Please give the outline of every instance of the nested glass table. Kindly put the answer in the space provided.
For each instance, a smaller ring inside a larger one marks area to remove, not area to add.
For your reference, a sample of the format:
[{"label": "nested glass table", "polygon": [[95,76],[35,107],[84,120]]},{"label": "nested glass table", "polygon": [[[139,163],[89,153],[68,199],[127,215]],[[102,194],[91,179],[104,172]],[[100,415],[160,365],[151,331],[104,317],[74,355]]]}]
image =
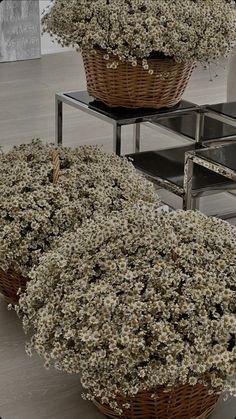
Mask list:
[{"label": "nested glass table", "polygon": [[[198,207],[198,198],[201,196],[224,191],[235,190],[236,186],[232,177],[224,175],[226,169],[229,174],[228,161],[230,151],[236,153],[235,144],[236,138],[236,102],[202,106],[201,108],[202,112],[199,112],[200,120],[199,125],[200,137],[198,142],[189,146],[175,148],[164,150],[154,150],[146,152],[136,153],[128,155],[137,169],[142,172],[151,180],[159,186],[183,198],[183,207],[194,209]],[[196,114],[192,113],[188,115],[178,115],[173,118],[164,121],[159,119],[158,124],[166,128],[171,131],[193,140],[194,136],[196,120]],[[222,167],[222,171],[212,170],[211,172],[205,164],[194,165],[193,160],[193,156],[199,156],[205,153],[205,148],[211,146],[208,151],[209,155],[214,149],[213,143],[221,144]],[[224,149],[229,141],[233,148],[227,148],[224,156]],[[236,154],[231,155],[232,161],[236,161]],[[185,168],[185,154],[189,160]],[[184,170],[189,176],[188,180],[184,175]],[[226,166],[224,169],[224,157]]]},{"label": "nested glass table", "polygon": [[[233,173],[229,171],[228,163],[229,151],[236,153],[233,143],[231,149],[226,147],[226,153],[224,158],[224,148],[216,151],[221,153],[222,161],[211,163],[213,170],[209,170],[209,162],[205,165],[206,159],[205,151],[211,158],[213,151],[219,149],[211,148],[206,152],[205,147],[215,142],[226,143],[231,140],[236,141],[236,102],[201,106],[183,100],[177,105],[171,108],[156,109],[137,109],[111,108],[99,101],[88,95],[87,91],[56,93],[56,143],[61,145],[63,141],[63,104],[71,106],[113,125],[113,138],[114,150],[117,155],[122,155],[121,131],[122,125],[134,125],[134,153],[128,155],[135,167],[160,187],[166,189],[183,198],[183,207],[188,208],[196,208],[198,203],[197,197],[214,192],[235,188]],[[140,152],[140,126],[145,122],[160,125],[183,136],[190,141],[189,145],[162,150],[154,150],[146,152]],[[202,164],[195,164],[201,156]],[[224,176],[230,172],[232,176]]]},{"label": "nested glass table", "polygon": [[207,105],[203,108],[205,108],[205,113],[209,116],[219,121],[230,125],[236,128],[236,102],[229,102],[225,103],[220,103],[211,105]]},{"label": "nested glass table", "polygon": [[215,172],[210,172],[204,165],[191,167],[191,194],[188,186],[188,193],[184,183],[185,155],[192,156],[204,150],[199,143],[195,143],[184,146],[161,150],[148,151],[126,155],[132,162],[138,171],[142,173],[151,181],[159,187],[167,190],[179,196],[183,199],[183,207],[186,208],[186,198],[187,193],[189,198],[188,205],[192,209],[198,209],[198,198],[201,196],[210,194],[213,192],[220,192],[225,190],[229,190],[235,186],[231,179],[227,179],[221,173]]},{"label": "nested glass table", "polygon": [[[200,121],[200,141],[209,145],[215,143],[223,143],[234,141],[236,141],[236,102],[229,103],[221,103],[213,105],[205,105],[201,107],[202,111]],[[171,131],[193,140],[195,136],[196,114],[192,113],[185,116],[177,115],[171,119],[161,120],[155,123]]]},{"label": "nested glass table", "polygon": [[230,144],[220,145],[199,150],[187,151],[185,157],[184,184],[184,205],[185,209],[193,209],[194,178],[194,174],[197,169],[205,170],[209,179],[212,177],[217,177],[222,179],[224,187],[227,188],[230,186],[236,190],[236,143]]},{"label": "nested glass table", "polygon": [[170,108],[163,108],[159,110],[151,109],[137,109],[111,108],[99,101],[88,95],[87,91],[76,91],[78,92],[57,93],[55,97],[56,101],[56,108],[55,112],[56,118],[56,136],[55,140],[57,144],[61,145],[63,141],[63,104],[71,106],[90,115],[112,124],[113,128],[113,149],[117,155],[122,155],[121,145],[121,128],[125,125],[134,125],[134,152],[140,152],[140,125],[144,122],[157,122],[159,118],[166,120],[180,115],[183,116],[191,115],[192,113],[196,114],[194,133],[194,141],[199,141],[200,135],[201,108],[197,105],[187,101],[182,100],[178,105]]}]

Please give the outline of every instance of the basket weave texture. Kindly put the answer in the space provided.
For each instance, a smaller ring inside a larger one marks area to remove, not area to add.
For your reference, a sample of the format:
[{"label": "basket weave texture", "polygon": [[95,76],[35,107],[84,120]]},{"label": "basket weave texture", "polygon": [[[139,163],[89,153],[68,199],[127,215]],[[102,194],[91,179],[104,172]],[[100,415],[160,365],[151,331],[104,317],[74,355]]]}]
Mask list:
[{"label": "basket weave texture", "polygon": [[83,49],[82,53],[86,76],[88,93],[92,96],[111,107],[144,108],[155,108],[170,107],[175,105],[180,101],[196,63],[177,63],[170,59],[162,59],[148,58],[149,68],[153,70],[153,74],[149,74],[149,71],[143,69],[141,59],[135,67],[126,62],[120,63],[116,69],[107,68],[107,60],[104,59],[104,51],[96,50],[88,51]]},{"label": "basket weave texture", "polygon": [[17,294],[18,290],[21,289],[21,292],[25,292],[28,279],[29,278],[23,276],[19,274],[15,271],[11,269],[4,271],[0,269],[0,293],[4,298],[4,300],[8,303],[13,304],[13,305],[18,303],[19,297]]},{"label": "basket weave texture", "polygon": [[[14,305],[18,303],[19,298],[18,291],[20,288],[21,293],[25,292],[27,284],[29,278],[23,276],[13,269],[9,268],[6,272],[0,269],[0,293],[3,297],[6,302]],[[52,154],[53,170],[53,174],[52,178],[53,184],[56,184],[58,180],[60,172],[60,160],[59,153],[56,149]]]},{"label": "basket weave texture", "polygon": [[116,399],[121,407],[122,403],[129,402],[131,407],[122,414],[122,416],[116,413],[107,405],[100,404],[96,399],[93,403],[97,406],[101,413],[113,419],[195,419],[206,419],[213,411],[219,397],[216,393],[209,395],[207,389],[202,385],[198,384],[194,386],[186,385],[175,387],[169,392],[164,392],[165,388],[160,386],[156,389],[155,393],[158,397],[154,399],[150,397],[154,391],[140,391],[135,397],[123,399],[122,398]]}]

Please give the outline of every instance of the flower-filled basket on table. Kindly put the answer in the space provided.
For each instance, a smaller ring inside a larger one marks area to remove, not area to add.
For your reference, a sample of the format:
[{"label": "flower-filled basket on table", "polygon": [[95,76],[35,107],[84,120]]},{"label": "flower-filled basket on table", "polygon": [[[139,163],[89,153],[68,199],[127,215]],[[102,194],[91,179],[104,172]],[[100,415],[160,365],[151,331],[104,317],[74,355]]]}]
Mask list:
[{"label": "flower-filled basket on table", "polygon": [[61,236],[65,231],[70,231],[79,226],[85,218],[90,218],[99,213],[107,214],[115,210],[119,210],[139,201],[160,203],[153,185],[137,173],[134,167],[127,159],[103,152],[98,147],[88,146],[82,146],[75,149],[44,144],[38,140],[29,144],[21,145],[0,156],[0,292],[8,302],[13,304],[18,301],[18,290],[24,291],[28,280],[28,273],[38,262],[43,253],[52,247],[55,239]]},{"label": "flower-filled basket on table", "polygon": [[[152,69],[151,74],[143,68],[142,60],[137,60],[135,67],[126,62],[121,62],[116,69],[112,68],[107,68],[107,62],[104,58],[105,52],[100,50],[82,50],[82,54],[86,76],[88,93],[92,96],[100,100],[110,107],[116,107],[120,106],[130,108],[155,108],[170,107],[176,105],[181,99],[195,66],[194,62],[178,63],[171,59],[151,58],[147,59],[148,66]],[[109,58],[115,60],[115,56]]]},{"label": "flower-filled basket on table", "polygon": [[87,82],[87,88],[90,95],[110,106],[116,107],[120,106],[130,108],[156,108],[169,107],[175,105],[180,101],[196,63],[199,62],[208,64],[223,56],[227,56],[236,42],[236,12],[234,2],[218,0],[144,0],[140,1],[134,0],[76,0],[54,0],[51,9],[46,11],[42,19],[43,30],[53,36],[63,46],[71,46],[82,52]]},{"label": "flower-filled basket on table", "polygon": [[27,352],[36,351],[44,360],[47,368],[51,365],[64,372],[80,374],[86,398],[93,401],[103,413],[112,418],[137,419],[205,419],[210,415],[222,391],[236,396],[236,385],[232,375],[236,373],[236,228],[223,221],[207,217],[195,211],[157,212],[155,204],[139,204],[109,215],[99,215],[92,220],[87,220],[74,232],[65,234],[54,250],[44,255],[37,268],[31,271],[31,278],[25,294],[21,296],[17,312],[23,319],[24,329],[32,331],[32,337],[27,347]]}]

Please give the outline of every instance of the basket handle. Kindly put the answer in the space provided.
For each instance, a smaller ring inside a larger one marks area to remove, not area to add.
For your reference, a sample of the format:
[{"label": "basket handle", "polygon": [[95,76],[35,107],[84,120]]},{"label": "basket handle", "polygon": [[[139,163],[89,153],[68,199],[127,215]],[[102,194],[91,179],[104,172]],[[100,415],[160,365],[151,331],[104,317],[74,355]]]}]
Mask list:
[{"label": "basket handle", "polygon": [[53,172],[53,184],[55,185],[58,181],[58,180],[60,173],[60,156],[58,150],[54,150],[52,154]]}]

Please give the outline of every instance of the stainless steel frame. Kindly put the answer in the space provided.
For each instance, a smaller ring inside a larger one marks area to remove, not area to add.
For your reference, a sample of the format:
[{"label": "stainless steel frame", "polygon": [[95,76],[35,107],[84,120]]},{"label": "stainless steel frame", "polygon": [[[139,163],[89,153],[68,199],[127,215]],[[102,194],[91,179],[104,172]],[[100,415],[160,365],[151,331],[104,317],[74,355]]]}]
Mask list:
[{"label": "stainless steel frame", "polygon": [[[97,112],[81,102],[68,97],[63,93],[57,93],[55,96],[55,143],[58,145],[62,145],[63,141],[63,103],[94,116],[99,119],[112,124],[113,128],[113,150],[117,155],[121,155],[121,129],[122,125],[127,125],[129,122],[121,123],[116,121],[110,118],[103,114]],[[135,150],[140,151],[140,123],[134,123],[134,138]]]},{"label": "stainless steel frame", "polygon": [[73,107],[99,119],[112,124],[113,128],[113,150],[118,155],[122,155],[122,141],[121,130],[123,125],[133,125],[134,127],[133,135],[134,141],[134,151],[139,153],[141,146],[141,123],[146,122],[151,122],[155,120],[155,122],[159,119],[166,119],[178,116],[179,115],[187,115],[190,113],[195,112],[199,113],[196,124],[196,136],[195,141],[200,141],[200,134],[202,115],[201,108],[196,105],[188,109],[177,109],[174,111],[167,111],[158,115],[140,117],[129,119],[131,118],[125,118],[121,120],[117,121],[107,116],[92,109],[87,105],[81,102],[67,96],[70,92],[66,93],[57,93],[55,96],[55,141],[57,145],[62,145],[63,141],[63,104],[65,104]]},{"label": "stainless steel frame", "polygon": [[207,107],[205,106],[201,108],[205,109],[204,110],[204,113],[208,116],[219,121],[232,126],[235,127],[236,127],[236,115],[235,118],[231,117],[221,114],[218,112],[211,110],[207,109]]},{"label": "stainless steel frame", "polygon": [[[205,147],[214,144],[224,143],[235,141],[235,137],[229,137],[220,139],[205,141],[203,137],[205,117],[206,115],[223,123],[236,127],[236,119],[219,113],[213,110],[209,109],[207,105],[201,106],[194,105],[188,109],[179,109],[168,111],[162,113],[149,116],[118,119],[118,121],[91,108],[87,104],[72,98],[66,95],[74,92],[69,92],[65,93],[57,93],[55,96],[55,143],[62,146],[63,140],[63,104],[71,106],[88,114],[111,124],[113,128],[113,150],[118,155],[122,155],[122,126],[127,125],[133,125],[133,148],[135,153],[139,153],[141,148],[141,123],[153,123],[158,124],[159,121],[170,118],[192,114],[194,111],[196,115],[195,139],[191,139],[182,135],[186,139],[191,142],[200,143],[204,142]],[[198,164],[224,176],[236,181],[236,174],[222,166],[218,165],[197,156],[197,151],[186,152],[184,175],[184,184],[183,188],[160,177],[151,176],[146,174],[146,177],[154,183],[160,188],[164,188],[177,195],[183,198],[183,209],[194,209],[198,208],[199,201],[199,197],[206,194],[211,194],[212,190],[207,188],[200,191],[192,190],[192,181],[194,164]],[[168,127],[164,129],[171,131]]]},{"label": "stainless steel frame", "polygon": [[[203,117],[201,123],[201,130],[202,134],[204,131],[204,122],[205,116],[207,116],[218,121],[236,128],[236,116],[235,114],[235,118],[224,115],[212,110],[207,107],[210,105],[202,105],[201,108],[203,113]],[[231,143],[229,142],[234,142],[236,141],[236,137],[234,136],[229,136],[231,137],[226,137],[215,139],[205,141],[205,144],[226,144],[226,142]]]},{"label": "stainless steel frame", "polygon": [[[147,179],[155,185],[157,189],[164,189],[182,198],[183,202],[183,209],[186,209],[186,197],[185,188],[178,185],[172,182],[171,181],[158,176],[149,174],[141,170],[137,169],[140,174],[144,175]],[[199,209],[200,203],[200,196],[202,196],[205,194],[211,194],[210,190],[203,189],[201,190],[194,190],[194,193],[192,193],[191,198],[191,209]],[[175,146],[177,147],[172,147],[171,150],[178,150],[180,146]],[[187,155],[186,154],[190,154],[192,152],[185,152],[185,157]],[[132,157],[129,157],[129,158],[132,163]],[[186,162],[185,164],[185,171],[186,169]],[[192,175],[190,178],[192,182]]]},{"label": "stainless steel frame", "polygon": [[[195,190],[193,194],[192,185],[193,177],[194,163],[205,168],[226,178],[236,183],[236,171],[233,170],[221,164],[215,162],[203,156],[199,156],[197,151],[186,152],[185,157],[184,182],[184,187],[183,208],[184,210],[196,209],[194,203],[194,199],[196,196],[196,194],[202,195],[207,193],[207,189],[205,188],[201,191],[196,191]],[[214,191],[211,187],[208,192],[219,192],[223,190],[216,187]],[[220,145],[213,148],[224,148],[224,146]],[[212,147],[209,148],[212,150]]]}]

